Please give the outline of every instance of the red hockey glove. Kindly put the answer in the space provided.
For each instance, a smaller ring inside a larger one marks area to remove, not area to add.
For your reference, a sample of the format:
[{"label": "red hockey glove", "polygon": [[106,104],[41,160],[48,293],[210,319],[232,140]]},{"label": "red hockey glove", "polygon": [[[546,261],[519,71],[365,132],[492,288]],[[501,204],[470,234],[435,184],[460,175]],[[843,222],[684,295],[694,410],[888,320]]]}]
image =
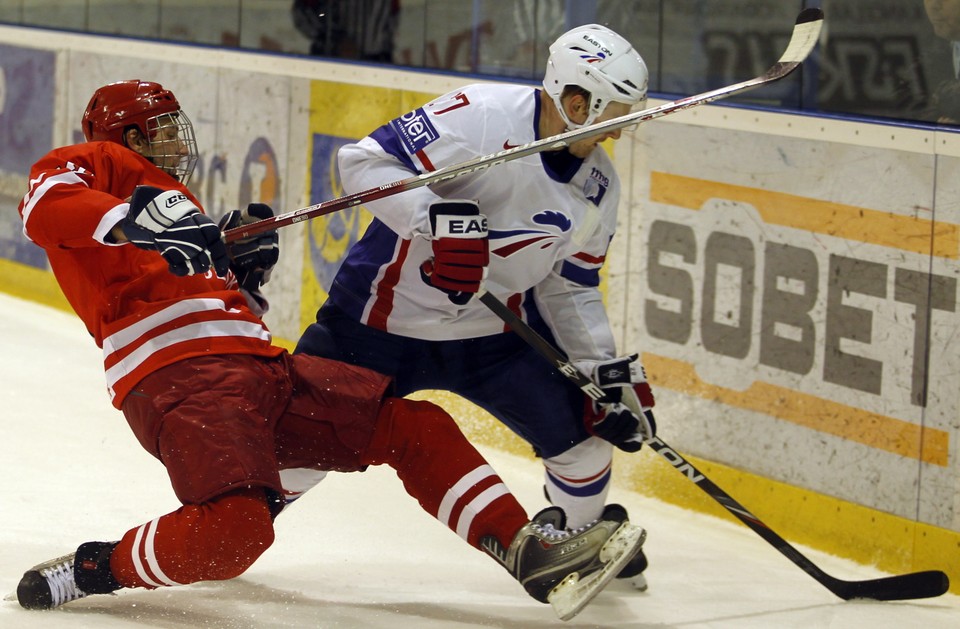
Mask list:
[{"label": "red hockey glove", "polygon": [[461,305],[467,303],[474,293],[479,292],[486,275],[489,262],[489,248],[486,216],[480,213],[477,202],[466,200],[445,200],[432,203],[429,209],[432,235],[433,259],[425,261],[421,267],[421,275],[425,282],[447,293],[453,302]]},{"label": "red hockey glove", "polygon": [[[230,261],[229,267],[233,272],[240,287],[251,293],[257,292],[260,287],[268,282],[273,268],[279,260],[279,237],[276,229],[257,234],[249,238],[236,240],[226,245]],[[274,217],[274,212],[267,204],[253,203],[243,210],[232,210],[220,218],[219,227],[224,232],[238,227]]]},{"label": "red hockey glove", "polygon": [[158,251],[167,261],[171,272],[178,277],[204,273],[212,266],[220,277],[227,274],[229,260],[219,227],[182,193],[174,190],[165,191],[151,186],[137,186],[131,196],[129,212],[121,224],[121,229],[129,241],[138,248]]},{"label": "red hockey glove", "polygon": [[577,367],[592,378],[605,392],[605,398],[597,403],[587,398],[585,408],[585,426],[590,433],[609,441],[622,450],[634,453],[641,448],[642,442],[655,436],[656,425],[652,410],[655,403],[651,388],[647,382],[643,368],[637,360],[639,355],[634,355],[595,363],[579,362]]}]

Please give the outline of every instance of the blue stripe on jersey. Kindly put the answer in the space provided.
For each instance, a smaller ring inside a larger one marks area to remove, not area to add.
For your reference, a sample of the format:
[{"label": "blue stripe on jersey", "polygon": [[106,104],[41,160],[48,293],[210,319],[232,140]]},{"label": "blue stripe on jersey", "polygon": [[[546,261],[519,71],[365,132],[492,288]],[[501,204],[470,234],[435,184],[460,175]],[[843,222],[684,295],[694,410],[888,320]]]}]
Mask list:
[{"label": "blue stripe on jersey", "polygon": [[600,280],[599,268],[587,269],[573,264],[568,261],[564,261],[560,271],[560,275],[565,278],[582,285],[594,287],[599,286]]},{"label": "blue stripe on jersey", "polygon": [[[545,173],[552,179],[560,183],[569,183],[576,174],[584,160],[573,156],[566,147],[557,151],[544,151],[539,154]],[[536,140],[541,139],[539,132],[539,123],[541,112],[540,102],[535,105],[533,125]],[[540,90],[534,90],[533,96],[536,100],[540,98]]]},{"label": "blue stripe on jersey", "polygon": [[329,292],[329,299],[353,318],[359,321],[373,289],[373,284],[381,268],[392,261],[399,236],[378,219],[374,219],[359,241],[352,247],[336,275]]},{"label": "blue stripe on jersey", "polygon": [[542,165],[546,174],[553,180],[564,184],[569,183],[578,172],[584,161],[584,159],[579,158],[570,153],[568,148],[564,148],[556,151],[541,151],[540,156]]},{"label": "blue stripe on jersey", "polygon": [[534,290],[532,287],[524,292],[522,301],[520,306],[528,324],[544,338],[550,344],[557,346],[552,330],[547,325],[538,309],[534,295]]},{"label": "blue stripe on jersey", "polygon": [[404,148],[403,144],[389,124],[380,127],[369,135],[376,141],[386,153],[398,159],[403,165],[414,173],[421,174],[421,172],[414,163]]},{"label": "blue stripe on jersey", "polygon": [[542,230],[537,230],[526,228],[525,229],[503,230],[497,230],[491,229],[488,233],[488,238],[493,239],[502,239],[530,234],[541,235],[548,234]]},{"label": "blue stripe on jersey", "polygon": [[541,115],[540,96],[542,90],[534,89],[531,97],[535,100],[534,107],[533,128],[534,138],[537,140],[541,139],[539,132],[539,123]]}]

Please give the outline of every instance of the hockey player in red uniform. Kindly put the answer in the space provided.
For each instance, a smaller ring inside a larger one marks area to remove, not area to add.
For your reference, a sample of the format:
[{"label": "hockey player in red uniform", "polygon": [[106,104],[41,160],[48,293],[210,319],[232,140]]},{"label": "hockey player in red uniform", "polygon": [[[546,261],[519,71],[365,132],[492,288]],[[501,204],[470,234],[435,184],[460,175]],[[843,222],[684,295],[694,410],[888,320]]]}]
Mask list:
[{"label": "hockey player in red uniform", "polygon": [[95,92],[82,118],[86,143],[53,150],[32,166],[29,189],[19,207],[26,236],[45,250],[62,291],[103,352],[108,392],[143,447],[165,465],[181,508],[129,529],[113,542],[83,542],[75,552],[27,570],[18,587],[18,601],[25,608],[52,608],[84,596],[130,588],[153,588],[232,578],[244,572],[274,541],[273,520],[283,507],[283,473],[290,470],[361,471],[371,464],[393,466],[406,489],[428,513],[501,563],[537,601],[551,602],[561,618],[575,615],[638,551],[645,535],[616,507],[582,530],[565,531],[563,511],[551,507],[530,520],[507,488],[443,410],[432,403],[391,397],[391,379],[367,369],[311,356],[292,356],[274,344],[260,316],[266,303],[259,290],[279,256],[276,231],[225,245],[221,230],[272,216],[272,209],[259,203],[227,214],[218,224],[205,215],[186,185],[198,156],[192,126],[173,94],[156,83],[136,80],[108,84]]}]

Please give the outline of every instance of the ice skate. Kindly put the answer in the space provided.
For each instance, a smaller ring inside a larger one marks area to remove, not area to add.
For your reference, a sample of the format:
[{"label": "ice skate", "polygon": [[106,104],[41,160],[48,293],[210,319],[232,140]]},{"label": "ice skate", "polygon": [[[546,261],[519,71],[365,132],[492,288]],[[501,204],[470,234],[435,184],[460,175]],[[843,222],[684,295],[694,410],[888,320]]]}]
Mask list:
[{"label": "ice skate", "polygon": [[[648,583],[643,573],[648,566],[648,561],[642,548],[634,557],[627,562],[616,578],[620,582],[630,586],[638,591],[645,592],[648,588]],[[626,511],[620,504],[610,504],[605,507],[601,518],[624,522],[628,522],[628,516]]]},{"label": "ice skate", "polygon": [[624,567],[617,576],[617,581],[627,584],[636,590],[644,593],[648,588],[648,583],[643,573],[648,566],[648,561],[642,548]]},{"label": "ice skate", "polygon": [[[627,562],[616,577],[617,581],[638,591],[645,592],[648,588],[648,583],[643,573],[648,568],[648,561],[642,547],[634,557]],[[605,507],[600,519],[609,519],[624,522],[629,521],[628,514],[623,506],[613,503]],[[548,502],[552,499],[545,485],[543,491],[544,496]]]},{"label": "ice skate", "polygon": [[[95,593],[108,593],[121,588],[109,571],[109,556],[115,544],[99,542],[89,542],[80,546],[77,552],[53,559],[38,565],[25,572],[19,583],[16,594],[19,604],[26,609],[52,609]],[[86,591],[78,586],[77,580],[78,575]],[[78,563],[83,567],[76,569]]]},{"label": "ice skate", "polygon": [[26,572],[21,579],[17,589],[17,598],[21,606],[27,609],[51,609],[65,603],[85,597],[86,593],[78,589],[75,582],[73,570],[75,558],[75,553],[56,558],[36,566]]},{"label": "ice skate", "polygon": [[622,519],[608,519],[604,517],[582,528],[571,531],[565,530],[565,515],[559,507],[550,507],[537,514],[534,519],[520,530],[506,549],[492,536],[482,539],[482,546],[505,567],[523,586],[532,597],[544,603],[550,603],[561,620],[568,620],[581,611],[623,568],[640,550],[646,535],[644,530]]}]

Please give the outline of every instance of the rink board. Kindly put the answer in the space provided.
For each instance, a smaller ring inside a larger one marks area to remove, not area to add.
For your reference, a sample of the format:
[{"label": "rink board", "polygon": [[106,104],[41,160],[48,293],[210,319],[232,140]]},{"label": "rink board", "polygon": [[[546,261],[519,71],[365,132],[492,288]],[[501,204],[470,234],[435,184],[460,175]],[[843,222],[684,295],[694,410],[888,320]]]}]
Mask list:
[{"label": "rink board", "polygon": [[[662,424],[687,451],[766,477],[937,526],[958,530],[956,467],[959,351],[954,340],[957,327],[958,222],[958,158],[929,131],[861,125],[877,146],[828,139],[784,136],[734,127],[729,121],[721,128],[674,122],[644,127],[634,149],[634,195],[646,208],[630,214],[626,293],[625,346],[642,349],[648,371],[676,419]],[[758,112],[725,110],[723,116],[760,120]],[[802,118],[764,113],[777,124],[776,118]],[[848,123],[825,121],[821,125],[842,127]]]},{"label": "rink board", "polygon": [[[605,290],[618,340],[624,351],[640,351],[658,395],[657,415],[664,440],[688,454],[764,520],[788,537],[894,570],[909,566],[931,567],[957,545],[959,527],[957,454],[958,406],[957,284],[959,178],[956,137],[942,132],[709,106],[643,125],[612,149],[625,185],[620,233],[612,247]],[[0,28],[3,106],[0,110],[0,218],[0,289],[62,306],[38,249],[22,238],[14,207],[26,187],[28,164],[54,146],[80,141],[79,114],[95,86],[123,78],[151,78],[173,88],[195,124],[202,162],[191,186],[213,216],[257,200],[285,212],[341,195],[334,162],[337,148],[412,107],[470,79],[200,48],[126,43],[121,40]],[[266,320],[284,345],[294,341],[323,298],[338,263],[370,218],[358,208],[281,230],[284,255],[267,291],[273,306]],[[618,484],[693,507],[707,509],[694,486],[648,453],[618,457]],[[441,395],[472,438],[527,454],[528,450],[482,412]]]}]

